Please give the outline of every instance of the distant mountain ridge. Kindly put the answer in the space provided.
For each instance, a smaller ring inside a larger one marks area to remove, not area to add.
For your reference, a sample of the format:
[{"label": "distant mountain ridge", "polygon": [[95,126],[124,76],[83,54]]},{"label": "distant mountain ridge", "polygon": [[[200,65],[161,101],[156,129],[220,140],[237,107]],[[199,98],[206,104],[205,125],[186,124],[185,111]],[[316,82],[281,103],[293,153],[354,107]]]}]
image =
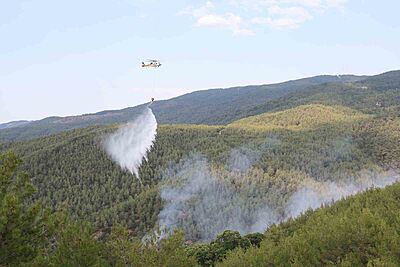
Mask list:
[{"label": "distant mountain ridge", "polygon": [[254,86],[236,87],[225,89],[214,89],[203,91],[197,91],[168,100],[158,101],[152,108],[158,119],[161,123],[179,123],[196,124],[223,125],[244,117],[248,116],[248,111],[257,106],[272,100],[286,95],[304,90],[311,86],[315,86],[327,83],[340,83],[340,84],[359,81],[366,78],[366,76],[342,75],[333,76],[324,75],[284,82],[275,84]]},{"label": "distant mountain ridge", "polygon": [[[152,108],[160,124],[193,124],[224,125],[239,119],[271,111],[275,111],[306,104],[315,103],[342,105],[360,109],[365,106],[370,107],[375,101],[374,96],[378,102],[382,98],[392,106],[399,102],[400,71],[393,71],[374,76],[334,75],[324,75],[267,85],[256,85],[223,89],[214,89],[197,91],[167,100],[155,101]],[[146,104],[119,110],[112,110],[78,116],[58,117],[49,117],[41,120],[21,123],[12,122],[5,124],[0,124],[0,142],[5,142],[17,140],[24,140],[56,133],[71,129],[79,128],[94,125],[103,125],[124,123],[135,118]],[[349,103],[352,99],[357,103]],[[364,101],[369,101],[366,105]]]},{"label": "distant mountain ridge", "polygon": [[23,125],[25,125],[29,123],[30,123],[30,121],[22,120],[20,121],[13,121],[6,123],[0,124],[0,130],[3,129],[7,129],[12,128],[19,127]]}]

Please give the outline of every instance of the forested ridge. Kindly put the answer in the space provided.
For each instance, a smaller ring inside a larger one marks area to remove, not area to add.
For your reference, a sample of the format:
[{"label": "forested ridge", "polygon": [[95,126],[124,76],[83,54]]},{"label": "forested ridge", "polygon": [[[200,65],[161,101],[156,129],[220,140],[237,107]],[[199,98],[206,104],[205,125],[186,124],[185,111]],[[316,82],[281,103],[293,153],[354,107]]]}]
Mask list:
[{"label": "forested ridge", "polygon": [[393,71],[379,75],[366,78],[360,81],[349,83],[329,83],[307,87],[305,90],[294,92],[253,107],[246,111],[245,117],[262,113],[283,110],[306,104],[312,104],[316,103],[328,105],[339,105],[348,107],[359,110],[365,113],[372,114],[384,114],[391,113],[399,117],[400,90],[399,71]]},{"label": "forested ridge", "polygon": [[[152,106],[154,112],[159,122],[165,124],[195,124],[220,125],[227,124],[242,118],[267,112],[285,109],[305,104],[318,103],[342,105],[373,112],[380,112],[381,108],[376,108],[376,103],[380,102],[385,107],[392,105],[398,105],[399,99],[399,71],[394,71],[374,76],[362,76],[346,75],[334,76],[324,75],[290,81],[276,84],[238,87],[223,89],[202,90],[167,100],[155,101]],[[119,110],[104,111],[92,114],[86,114],[78,116],[60,117],[50,117],[39,121],[25,122],[13,125],[4,129],[0,129],[0,141],[24,140],[56,133],[70,129],[79,128],[94,125],[105,125],[115,123],[123,123],[131,120],[139,114],[144,105],[140,105]]]}]

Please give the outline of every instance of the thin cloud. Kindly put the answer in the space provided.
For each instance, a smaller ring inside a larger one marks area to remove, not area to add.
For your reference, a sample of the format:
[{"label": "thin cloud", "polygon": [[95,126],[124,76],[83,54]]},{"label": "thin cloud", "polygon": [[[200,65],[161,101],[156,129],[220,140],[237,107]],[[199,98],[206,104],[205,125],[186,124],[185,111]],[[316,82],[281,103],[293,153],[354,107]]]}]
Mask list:
[{"label": "thin cloud", "polygon": [[347,2],[347,0],[326,0],[326,7],[328,8],[332,8],[343,9],[345,6]]},{"label": "thin cloud", "polygon": [[294,29],[298,28],[307,21],[311,20],[314,17],[304,8],[300,7],[296,7],[282,8],[278,6],[273,6],[268,8],[268,12],[269,16],[267,17],[257,17],[252,19],[252,23],[257,24],[264,24],[276,29]]},{"label": "thin cloud", "polygon": [[215,6],[211,1],[207,1],[204,5],[198,8],[188,8],[178,14],[185,15],[190,15],[196,19],[195,26],[202,27],[202,26],[211,27],[227,30],[231,31],[234,35],[251,35],[255,34],[244,26],[244,20],[239,16],[229,12],[224,14],[219,14],[215,13]]},{"label": "thin cloud", "polygon": [[348,0],[230,0],[226,1],[229,5],[256,9],[264,7],[278,6],[285,7],[301,6],[303,7],[315,9],[328,9],[333,8],[340,9],[344,8]]},{"label": "thin cloud", "polygon": [[238,16],[231,13],[226,13],[228,14],[221,15],[213,14],[209,14],[202,16],[197,19],[196,26],[202,26],[217,27],[223,29],[227,29],[231,31],[234,35],[251,35],[254,33],[253,32],[249,30],[242,27],[243,22],[242,18]]},{"label": "thin cloud", "polygon": [[[314,16],[323,14],[329,10],[343,10],[348,0],[222,0],[217,7],[212,1],[208,1],[203,5],[197,8],[187,8],[179,14],[189,15],[196,19],[194,25],[198,27],[212,27],[231,31],[235,35],[253,35],[255,31],[251,28],[259,25],[266,26],[270,28],[279,30],[286,29],[296,29],[300,27],[305,23],[313,20]],[[219,8],[224,8],[225,13],[218,12]]]}]

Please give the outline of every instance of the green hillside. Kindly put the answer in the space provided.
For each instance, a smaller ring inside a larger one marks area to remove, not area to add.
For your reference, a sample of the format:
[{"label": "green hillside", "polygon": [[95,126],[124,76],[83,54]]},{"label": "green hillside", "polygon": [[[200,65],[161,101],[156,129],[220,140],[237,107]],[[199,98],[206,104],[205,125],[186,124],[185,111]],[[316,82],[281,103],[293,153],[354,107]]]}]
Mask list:
[{"label": "green hillside", "polygon": [[335,76],[323,75],[314,77],[290,81],[276,84],[256,86],[237,87],[233,88],[201,91],[195,92],[169,100],[156,102],[153,108],[158,120],[162,123],[179,123],[202,124],[215,125],[226,124],[245,117],[248,111],[257,106],[292,93],[301,92],[312,86],[324,86],[324,84],[333,83],[341,84],[354,82],[362,80],[367,76],[357,76],[349,75]]},{"label": "green hillside", "polygon": [[[374,76],[354,76],[350,75],[330,76],[319,76],[270,85],[250,86],[198,91],[167,100],[153,102],[152,108],[159,122],[163,124],[193,124],[224,125],[245,117],[273,111],[283,110],[301,105],[310,104],[338,105],[353,108],[371,114],[386,114],[395,110],[394,114],[399,115],[398,109],[400,93],[400,71],[394,71]],[[56,133],[71,129],[86,127],[92,125],[104,125],[127,122],[134,119],[141,111],[144,105],[119,110],[107,111],[79,116],[61,117],[51,117],[38,121],[0,125],[0,143],[14,140],[24,140]]]},{"label": "green hillside", "polygon": [[368,118],[368,116],[362,113],[352,110],[353,109],[337,106],[326,106],[318,104],[314,104],[310,105],[306,105],[283,111],[274,113],[267,113],[239,120],[229,125],[231,127],[237,127],[257,129],[263,130],[268,129],[285,129],[294,131],[305,130],[310,130],[322,127],[325,124],[339,124],[354,123]]},{"label": "green hillside", "polygon": [[315,211],[309,211],[296,219],[271,226],[264,234],[250,234],[242,237],[238,232],[227,230],[220,234],[211,243],[199,244],[186,244],[179,232],[157,242],[156,236],[149,236],[146,243],[129,238],[129,231],[120,226],[114,226],[108,234],[100,239],[97,231],[85,222],[72,220],[62,213],[50,214],[37,205],[27,202],[33,191],[27,175],[18,170],[19,160],[11,154],[0,154],[0,213],[2,217],[0,232],[0,264],[6,266],[158,266],[239,266],[330,266],[334,265],[347,266],[398,266],[400,262],[399,248],[400,237],[398,231],[400,224],[398,217],[400,209],[400,183],[380,190],[375,189],[340,201],[328,207],[323,207]]},{"label": "green hillside", "polygon": [[269,228],[265,233],[265,237],[259,248],[251,248],[246,251],[240,250],[231,253],[220,266],[331,266],[335,265],[344,266],[398,266],[400,262],[400,256],[398,252],[400,247],[400,237],[399,232],[400,222],[398,216],[400,209],[400,183],[381,190],[374,190],[345,199],[334,204],[330,207],[318,209],[314,212],[308,212],[296,219]]},{"label": "green hillside", "polygon": [[[225,124],[247,116],[248,111],[264,103],[291,93],[301,91],[311,86],[329,83],[340,83],[360,81],[366,77],[360,76],[344,75],[339,77],[326,75],[296,80],[277,84],[240,87],[199,91],[173,98],[169,100],[157,101],[153,103],[152,108],[159,122],[165,124],[206,124],[210,125],[217,124]],[[141,111],[144,105],[117,110],[105,111],[97,113],[78,116],[60,117],[51,117],[37,121],[18,123],[11,123],[0,125],[0,142],[5,142],[15,140],[23,140],[58,133],[66,130],[85,127],[92,125],[106,125],[116,123],[122,123],[133,120]]]},{"label": "green hillside", "polygon": [[[398,111],[400,99],[400,71],[394,71],[374,76],[354,76],[350,75],[332,76],[319,76],[285,82],[277,84],[228,88],[198,91],[167,100],[153,102],[152,108],[159,122],[163,124],[193,124],[224,125],[242,118],[267,112],[289,109],[300,105],[313,104],[336,105],[344,106],[371,114],[386,114],[390,112],[398,116]],[[78,116],[60,117],[51,117],[38,121],[6,124],[0,125],[0,143],[15,140],[24,140],[36,137],[49,135],[71,129],[86,127],[92,125],[105,125],[117,123],[122,123],[133,120],[141,111],[145,105],[141,105],[120,110],[106,111]]]},{"label": "green hillside", "polygon": [[[183,125],[163,125],[159,127],[156,141],[139,171],[143,184],[128,172],[122,170],[108,158],[102,148],[102,141],[107,134],[116,130],[115,126],[99,126],[73,130],[46,137],[0,145],[0,151],[13,150],[24,160],[23,167],[31,176],[37,191],[34,197],[43,205],[56,209],[65,208],[73,217],[92,221],[97,228],[105,231],[116,223],[124,225],[130,229],[135,236],[142,236],[156,225],[160,212],[167,203],[159,196],[162,188],[178,188],[182,178],[179,170],[191,160],[200,158],[193,167],[205,165],[204,171],[217,180],[216,190],[223,192],[235,192],[236,197],[232,200],[242,209],[254,214],[267,203],[280,219],[287,216],[285,209],[291,195],[302,186],[327,181],[345,181],[348,177],[361,178],[367,173],[379,173],[399,167],[400,157],[400,122],[399,118],[376,117],[343,107],[335,106],[309,105],[275,113],[264,114],[235,122],[227,126]],[[197,222],[196,214],[187,214],[180,226],[185,230],[186,238],[190,240],[210,238],[202,235],[203,224]],[[213,215],[216,220],[231,213],[234,206],[216,207]],[[197,201],[202,201],[210,193],[207,188],[200,192]],[[210,236],[221,230],[221,226],[208,226]],[[184,203],[189,211],[199,203]]]},{"label": "green hillside", "polygon": [[349,107],[370,114],[377,114],[386,115],[389,113],[395,116],[399,117],[400,89],[400,71],[394,71],[366,78],[364,80],[351,83],[345,83],[341,84],[335,83],[330,83],[321,85],[311,86],[302,91],[294,92],[253,107],[246,111],[245,117],[267,112],[283,110],[301,105],[312,104],[317,103],[327,105],[337,105]]},{"label": "green hillside", "polygon": [[58,117],[49,117],[38,121],[24,122],[21,124],[15,124],[10,127],[10,123],[3,124],[4,128],[0,127],[0,142],[4,142],[20,140],[27,140],[33,138],[50,135],[77,128],[82,128],[94,125],[105,125],[130,121],[138,115],[142,110],[144,105],[113,111],[104,111],[93,114],[87,114],[78,116]]}]

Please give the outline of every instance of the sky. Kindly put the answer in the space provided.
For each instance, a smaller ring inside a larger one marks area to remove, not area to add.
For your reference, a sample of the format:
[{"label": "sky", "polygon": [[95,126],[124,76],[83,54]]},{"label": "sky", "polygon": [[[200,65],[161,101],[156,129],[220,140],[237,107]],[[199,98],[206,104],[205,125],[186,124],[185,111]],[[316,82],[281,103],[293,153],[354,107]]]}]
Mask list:
[{"label": "sky", "polygon": [[[244,85],[272,83],[322,74],[376,74],[400,68],[400,22],[398,18],[399,0],[236,0],[192,1],[175,0],[171,1],[151,0],[70,0],[66,1],[42,0],[2,0],[0,4],[0,123],[16,120],[35,120],[50,116],[62,116],[90,113],[108,109],[119,109],[147,102],[154,96],[156,100],[169,98],[196,90]],[[160,59],[164,65],[158,69],[142,69],[140,65],[144,59]]]}]

